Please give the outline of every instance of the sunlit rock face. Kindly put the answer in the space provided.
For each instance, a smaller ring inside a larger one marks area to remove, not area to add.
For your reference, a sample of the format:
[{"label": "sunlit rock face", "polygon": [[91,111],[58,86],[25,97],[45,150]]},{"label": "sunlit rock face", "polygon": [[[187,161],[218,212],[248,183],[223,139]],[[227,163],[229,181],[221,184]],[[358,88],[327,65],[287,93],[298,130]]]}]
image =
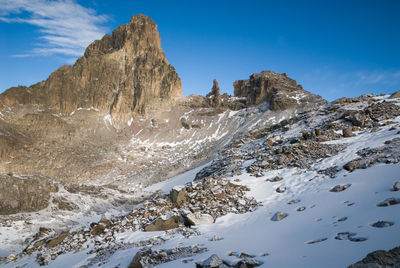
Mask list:
[{"label": "sunlit rock face", "polygon": [[181,81],[173,66],[169,64],[161,47],[161,40],[155,23],[149,18],[143,15],[133,16],[129,24],[122,25],[115,29],[111,35],[106,35],[100,40],[96,40],[87,48],[83,57],[79,58],[73,66],[63,66],[51,74],[48,79],[29,87],[13,87],[0,96],[0,103],[9,106],[17,104],[41,104],[48,108],[54,109],[56,113],[69,114],[79,108],[88,108],[93,107],[101,111],[110,113],[114,127],[122,128],[133,114],[144,114],[151,107],[157,106],[161,102],[169,102],[183,96]]}]

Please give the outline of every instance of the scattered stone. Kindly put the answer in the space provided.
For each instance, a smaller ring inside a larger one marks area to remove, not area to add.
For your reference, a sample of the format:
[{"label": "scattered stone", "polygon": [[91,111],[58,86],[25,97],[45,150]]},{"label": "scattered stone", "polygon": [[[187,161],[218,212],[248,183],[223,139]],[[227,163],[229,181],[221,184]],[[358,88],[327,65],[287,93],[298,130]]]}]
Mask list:
[{"label": "scattered stone", "polygon": [[186,201],[186,190],[184,186],[175,186],[170,192],[170,197],[172,202],[180,206],[181,205]]},{"label": "scattered stone", "polygon": [[396,198],[387,198],[387,199],[377,204],[378,207],[385,207],[398,204],[400,203],[400,199]]},{"label": "scattered stone", "polygon": [[211,215],[207,214],[203,214],[198,212],[196,213],[190,213],[186,215],[186,218],[190,225],[195,225],[195,226],[214,223],[214,219]]},{"label": "scattered stone", "polygon": [[213,242],[214,241],[218,241],[223,240],[223,238],[217,235],[215,235],[208,240]]},{"label": "scattered stone", "polygon": [[70,231],[65,231],[63,232],[58,236],[51,240],[46,244],[46,247],[49,248],[56,247],[58,245],[68,236],[69,232]]},{"label": "scattered stone", "polygon": [[199,268],[219,268],[224,267],[223,261],[215,254],[213,254],[207,259],[203,261],[197,262],[196,263],[196,267]]},{"label": "scattered stone", "polygon": [[373,165],[379,163],[394,164],[400,162],[400,138],[397,137],[391,140],[385,142],[384,146],[373,148],[366,148],[359,151],[357,153],[360,157],[351,161],[344,165],[344,168],[349,171],[353,171],[355,169],[365,169]]},{"label": "scattered stone", "polygon": [[[196,245],[196,246],[179,247],[171,249],[161,249],[145,248],[137,252],[129,266],[129,268],[142,268],[155,266],[164,263],[172,261],[183,258],[187,258],[204,252],[207,250],[200,247]],[[192,260],[183,260],[184,263],[190,261]]]},{"label": "scattered stone", "polygon": [[306,244],[313,244],[325,241],[329,238],[319,238],[321,239],[317,239],[306,242]]},{"label": "scattered stone", "polygon": [[330,188],[330,192],[340,192],[345,190],[351,186],[351,184],[346,184],[344,185],[337,185],[331,189]]},{"label": "scattered stone", "polygon": [[240,268],[248,268],[257,267],[261,265],[261,263],[255,259],[253,258],[243,258],[243,259],[236,261],[232,262],[231,267]]},{"label": "scattered stone", "polygon": [[264,176],[263,173],[259,172],[260,173],[257,173],[256,172],[255,177],[260,178],[258,177],[263,177]]},{"label": "scattered stone", "polygon": [[382,250],[378,250],[368,254],[364,259],[356,263],[349,266],[348,268],[372,268],[395,267],[399,267],[400,261],[400,247],[395,247],[397,248],[394,248],[389,251]]},{"label": "scattered stone", "polygon": [[186,129],[190,129],[192,128],[192,124],[189,122],[188,121],[186,117],[182,117],[180,121],[181,121],[182,128],[183,127]]},{"label": "scattered stone", "polygon": [[288,215],[287,213],[281,212],[277,212],[271,217],[271,221],[280,221],[287,217]]},{"label": "scattered stone", "polygon": [[395,224],[393,222],[383,221],[378,221],[370,225],[373,227],[380,228],[382,228],[389,227]]},{"label": "scattered stone", "polygon": [[316,135],[316,136],[320,136],[323,135],[323,130],[320,128],[316,128],[314,131]]},{"label": "scattered stone", "polygon": [[284,193],[286,191],[286,187],[281,186],[277,188],[276,191],[276,192],[280,193]]},{"label": "scattered stone", "polygon": [[239,256],[239,258],[253,258],[256,256],[246,253],[242,252]]},{"label": "scattered stone", "polygon": [[267,181],[272,182],[277,182],[282,180],[282,178],[278,176],[275,176],[275,177],[271,179],[267,179]]},{"label": "scattered stone", "polygon": [[151,223],[145,226],[144,230],[147,232],[158,231],[163,231],[179,227],[181,223],[180,216],[174,215],[168,215],[165,217],[159,217]]},{"label": "scattered stone", "polygon": [[318,174],[322,174],[327,176],[331,178],[335,178],[336,177],[336,173],[340,171],[338,167],[336,166],[332,166],[334,167],[330,167],[322,170],[318,170],[317,172]]},{"label": "scattered stone", "polygon": [[360,167],[360,163],[358,161],[352,160],[354,161],[351,161],[347,163],[343,166],[344,169],[351,172],[354,170],[359,168]]},{"label": "scattered stone", "polygon": [[399,181],[395,182],[395,184],[393,186],[393,190],[395,191],[399,191],[400,189],[400,181]]},{"label": "scattered stone", "polygon": [[298,199],[292,199],[294,200],[290,200],[287,204],[289,205],[298,203],[301,201]]},{"label": "scattered stone", "polygon": [[343,134],[343,137],[352,137],[353,135],[352,131],[352,127],[350,127],[352,126],[348,127],[342,130]]},{"label": "scattered stone", "polygon": [[365,116],[360,114],[361,113],[357,113],[353,115],[348,118],[348,120],[350,120],[354,126],[359,127],[364,127],[365,122],[366,118]]},{"label": "scattered stone", "polygon": [[91,235],[96,236],[103,234],[105,229],[110,227],[112,223],[111,222],[110,220],[106,218],[102,218],[97,225],[96,223],[92,224],[92,228]]},{"label": "scattered stone", "polygon": [[366,239],[368,238],[360,237],[354,237],[358,234],[354,233],[346,232],[340,232],[339,234],[338,232],[334,238],[334,239],[339,240],[348,240],[354,242],[360,242],[368,240]]}]

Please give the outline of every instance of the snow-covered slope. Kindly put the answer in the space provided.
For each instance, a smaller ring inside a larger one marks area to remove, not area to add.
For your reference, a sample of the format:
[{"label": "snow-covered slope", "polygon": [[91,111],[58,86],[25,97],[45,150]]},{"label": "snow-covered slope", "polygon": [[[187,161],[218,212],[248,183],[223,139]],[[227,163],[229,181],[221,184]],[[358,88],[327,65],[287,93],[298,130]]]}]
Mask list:
[{"label": "snow-covered slope", "polygon": [[[97,225],[71,229],[67,236],[53,246],[49,246],[54,237],[60,237],[60,233],[46,233],[40,238],[28,240],[31,248],[39,241],[44,241],[28,254],[26,250],[17,257],[11,255],[0,264],[6,267],[37,267],[41,264],[46,264],[50,267],[127,267],[140,250],[142,264],[157,264],[161,267],[192,267],[215,254],[227,265],[234,266],[241,262],[251,262],[267,267],[345,267],[361,259],[369,252],[380,249],[387,250],[400,245],[400,192],[393,189],[394,184],[400,180],[400,100],[384,96],[378,97],[366,97],[334,103],[315,111],[273,114],[260,108],[258,113],[240,112],[235,114],[242,128],[226,141],[214,160],[199,167],[144,189],[150,197],[152,192],[160,191],[154,198],[138,206],[130,213],[109,213],[110,220],[101,234],[92,234]],[[175,215],[183,216],[196,209],[213,215],[214,223],[146,233],[143,228],[162,214],[161,220],[169,220]],[[174,188],[177,192],[187,188],[186,203],[179,205],[171,203],[169,192]],[[221,206],[217,213],[213,214],[215,204],[224,204],[213,197],[221,194],[225,199],[236,198],[237,203]],[[0,228],[1,235],[19,235],[10,228]],[[350,126],[352,137],[343,137],[342,131]],[[255,209],[249,205],[254,198],[258,202]],[[203,194],[207,198],[196,199],[195,195]],[[239,189],[228,193],[228,187],[235,189]],[[229,117],[228,111],[220,117]]]}]

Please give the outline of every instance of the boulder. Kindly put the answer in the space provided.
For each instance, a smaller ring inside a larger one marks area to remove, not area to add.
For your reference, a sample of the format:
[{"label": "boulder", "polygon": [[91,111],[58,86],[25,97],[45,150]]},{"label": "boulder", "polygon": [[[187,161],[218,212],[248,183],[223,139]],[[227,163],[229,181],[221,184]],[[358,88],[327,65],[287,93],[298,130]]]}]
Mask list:
[{"label": "boulder", "polygon": [[342,130],[343,136],[344,137],[352,137],[353,135],[352,131],[352,127],[350,127],[352,126],[348,127]]},{"label": "boulder", "polygon": [[192,128],[192,124],[189,122],[188,122],[187,118],[183,117],[182,117],[180,121],[181,121],[182,128],[183,127],[186,129],[190,129]]},{"label": "boulder", "polygon": [[106,218],[102,218],[99,222],[98,224],[92,224],[92,229],[91,233],[94,237],[95,236],[99,235],[105,232],[103,231],[107,228],[111,227],[111,223],[112,224],[110,220]]},{"label": "boulder", "polygon": [[275,178],[267,179],[267,181],[273,182],[277,182],[282,180],[282,178],[278,176],[273,177]]},{"label": "boulder", "polygon": [[135,255],[133,259],[128,267],[131,268],[142,268],[146,267],[144,263],[142,261],[142,254],[143,254],[141,250],[139,250]]},{"label": "boulder", "polygon": [[352,123],[355,126],[360,127],[364,127],[366,117],[365,116],[360,114],[361,113],[357,113],[349,117],[349,119]]},{"label": "boulder", "polygon": [[393,222],[383,221],[378,221],[370,225],[373,227],[378,228],[384,228],[392,226],[394,224]]},{"label": "boulder", "polygon": [[234,262],[232,266],[236,268],[248,268],[257,267],[261,265],[261,263],[257,260],[253,258],[245,258],[235,261]]},{"label": "boulder", "polygon": [[320,136],[323,135],[323,130],[320,128],[315,128],[315,130],[314,131],[316,136]]},{"label": "boulder", "polygon": [[215,254],[213,254],[207,259],[201,262],[197,262],[196,265],[197,268],[215,268],[228,267],[226,266],[227,265],[223,266],[224,264],[222,260]]},{"label": "boulder", "polygon": [[69,232],[70,231],[65,231],[63,232],[59,235],[51,240],[46,244],[46,247],[49,248],[56,247],[58,245],[68,236]]},{"label": "boulder", "polygon": [[171,229],[177,228],[180,226],[181,222],[180,216],[174,215],[166,215],[168,216],[163,216],[159,217],[149,224],[144,227],[146,228],[144,228],[146,232],[159,231],[163,231]]},{"label": "boulder", "polygon": [[287,213],[281,212],[277,212],[271,217],[271,221],[280,221],[287,217],[288,215]]},{"label": "boulder", "polygon": [[345,190],[351,186],[351,184],[347,184],[343,185],[337,185],[330,189],[330,192],[340,192]]},{"label": "boulder", "polygon": [[207,224],[212,224],[214,223],[214,219],[211,215],[207,214],[197,213],[190,213],[185,216],[190,225],[195,225],[195,226]]},{"label": "boulder", "polygon": [[400,204],[400,199],[396,198],[387,198],[387,199],[377,204],[378,207],[385,207],[393,205]]},{"label": "boulder", "polygon": [[343,166],[344,169],[351,172],[352,171],[356,169],[360,168],[360,162],[356,160],[352,160],[354,161],[351,161],[347,163]]},{"label": "boulder", "polygon": [[179,206],[183,204],[186,200],[186,196],[187,194],[186,190],[184,186],[175,186],[170,192],[170,197],[171,201]]},{"label": "boulder", "polygon": [[276,191],[278,193],[284,193],[286,191],[286,187],[281,186],[277,188]]}]

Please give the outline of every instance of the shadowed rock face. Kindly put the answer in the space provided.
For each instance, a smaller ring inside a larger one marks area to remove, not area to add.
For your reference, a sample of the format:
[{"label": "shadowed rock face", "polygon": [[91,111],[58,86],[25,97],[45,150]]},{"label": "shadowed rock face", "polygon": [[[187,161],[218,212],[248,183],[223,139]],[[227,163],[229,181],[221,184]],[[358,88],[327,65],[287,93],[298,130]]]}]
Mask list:
[{"label": "shadowed rock face", "polygon": [[238,80],[234,82],[234,95],[237,97],[246,97],[246,105],[256,105],[264,102],[268,102],[271,110],[275,110],[277,111],[289,109],[299,105],[303,105],[307,103],[315,104],[324,102],[320,96],[315,95],[303,90],[302,86],[298,85],[296,81],[290,78],[285,74],[278,74],[271,71],[263,71],[260,73],[253,73],[248,80]]},{"label": "shadowed rock face", "polygon": [[183,96],[181,81],[174,68],[169,64],[161,47],[161,39],[158,33],[156,24],[149,18],[143,15],[133,16],[129,24],[122,25],[115,29],[111,35],[106,35],[100,40],[94,41],[86,50],[84,56],[77,60],[73,66],[63,66],[51,74],[48,79],[29,87],[12,87],[0,96],[0,103],[9,106],[20,104],[40,104],[53,109],[58,113],[65,115],[74,111],[78,108],[88,108],[93,107],[110,114],[114,127],[120,127],[128,121],[132,114],[143,114],[151,107],[157,105],[161,102],[168,102]]},{"label": "shadowed rock face", "polygon": [[10,175],[0,175],[0,215],[4,215],[22,212],[31,212],[46,208],[50,198],[50,193],[58,191],[58,187],[47,178],[37,175],[21,177],[17,177]]}]

